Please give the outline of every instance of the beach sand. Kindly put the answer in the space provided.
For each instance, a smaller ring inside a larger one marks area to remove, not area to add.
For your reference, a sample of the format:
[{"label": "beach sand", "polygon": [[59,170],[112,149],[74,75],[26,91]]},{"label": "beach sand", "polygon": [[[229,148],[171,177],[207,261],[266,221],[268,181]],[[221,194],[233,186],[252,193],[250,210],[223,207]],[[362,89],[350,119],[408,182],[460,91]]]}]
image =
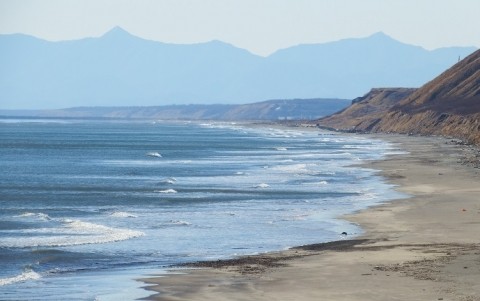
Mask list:
[{"label": "beach sand", "polygon": [[244,257],[232,260],[197,263],[194,269],[176,270],[179,274],[141,280],[148,284],[147,289],[157,292],[149,300],[377,300],[480,300],[480,170],[474,166],[478,152],[472,147],[456,144],[445,138],[393,136],[375,136],[390,141],[409,153],[404,155],[394,155],[382,161],[366,162],[365,167],[376,169],[392,183],[397,184],[399,191],[409,194],[410,198],[394,201],[343,217],[361,226],[366,231],[363,236],[336,242],[294,248],[287,251]]}]

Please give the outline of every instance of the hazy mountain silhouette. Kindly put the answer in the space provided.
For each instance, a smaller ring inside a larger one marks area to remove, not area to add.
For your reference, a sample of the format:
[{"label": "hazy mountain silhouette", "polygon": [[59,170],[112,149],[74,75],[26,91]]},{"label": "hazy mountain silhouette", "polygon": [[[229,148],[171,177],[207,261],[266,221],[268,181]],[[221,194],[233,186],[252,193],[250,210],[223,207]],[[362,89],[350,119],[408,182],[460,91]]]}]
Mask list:
[{"label": "hazy mountain silhouette", "polygon": [[50,42],[20,34],[0,35],[0,103],[2,108],[60,108],[76,106],[111,106],[142,105],[236,103],[254,102],[267,99],[304,98],[352,98],[367,91],[374,86],[419,86],[456,62],[459,56],[463,57],[475,50],[474,48],[447,48],[431,51],[401,43],[381,33],[362,39],[349,39],[323,44],[301,45],[281,50],[267,57],[262,57],[219,41],[188,45],[167,44],[138,38],[117,27],[98,38],[88,38],[72,41]]}]

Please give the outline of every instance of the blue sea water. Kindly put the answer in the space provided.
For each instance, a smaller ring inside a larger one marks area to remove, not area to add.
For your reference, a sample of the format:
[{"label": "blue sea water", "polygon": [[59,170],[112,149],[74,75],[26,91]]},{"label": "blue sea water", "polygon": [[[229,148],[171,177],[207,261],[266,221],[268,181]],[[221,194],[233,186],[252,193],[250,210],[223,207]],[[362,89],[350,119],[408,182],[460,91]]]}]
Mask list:
[{"label": "blue sea water", "polygon": [[0,119],[0,300],[131,300],[149,295],[135,279],[156,273],[171,264],[280,250],[293,246],[341,239],[341,231],[359,235],[362,229],[336,217],[400,196],[373,171],[357,166],[364,160],[379,159],[396,150],[389,143],[360,136],[350,136],[310,129],[225,123],[169,123],[51,119]]}]

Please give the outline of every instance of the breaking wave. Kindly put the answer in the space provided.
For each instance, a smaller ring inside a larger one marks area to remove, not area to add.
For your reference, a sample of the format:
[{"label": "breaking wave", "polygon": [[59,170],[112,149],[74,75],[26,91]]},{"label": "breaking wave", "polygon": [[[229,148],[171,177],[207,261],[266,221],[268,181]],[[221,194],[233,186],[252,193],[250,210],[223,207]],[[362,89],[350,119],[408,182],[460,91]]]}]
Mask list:
[{"label": "breaking wave", "polygon": [[267,188],[271,186],[265,183],[261,183],[256,185],[255,184],[254,188]]},{"label": "breaking wave", "polygon": [[31,270],[26,270],[21,274],[16,276],[5,278],[0,278],[0,286],[3,286],[19,282],[22,282],[30,280],[37,280],[41,278],[41,275]]},{"label": "breaking wave", "polygon": [[162,156],[160,153],[156,152],[148,152],[146,155],[150,157],[161,158]]},{"label": "breaking wave", "polygon": [[50,216],[44,213],[38,213],[26,212],[22,214],[21,214],[15,217],[22,217],[20,218],[30,217],[38,219],[45,221],[48,221],[52,219]]},{"label": "breaking wave", "polygon": [[77,220],[64,219],[57,221],[61,223],[61,227],[46,228],[30,229],[22,232],[25,234],[36,234],[20,239],[13,237],[9,237],[3,238],[0,242],[0,247],[18,248],[39,247],[58,247],[79,245],[107,243],[126,240],[145,235],[143,232],[127,229],[114,228],[94,223]]},{"label": "breaking wave", "polygon": [[159,183],[160,184],[175,184],[177,182],[176,178],[170,177],[171,178],[166,178],[161,180]]},{"label": "breaking wave", "polygon": [[168,194],[173,194],[177,193],[177,191],[173,189],[167,189],[165,190],[157,190],[154,192]]}]

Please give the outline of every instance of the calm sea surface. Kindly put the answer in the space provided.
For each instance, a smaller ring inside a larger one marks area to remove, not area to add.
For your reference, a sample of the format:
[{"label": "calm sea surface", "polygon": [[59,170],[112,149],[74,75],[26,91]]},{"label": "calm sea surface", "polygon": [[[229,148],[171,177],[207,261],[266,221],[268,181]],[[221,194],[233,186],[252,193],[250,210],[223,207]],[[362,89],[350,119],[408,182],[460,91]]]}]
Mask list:
[{"label": "calm sea surface", "polygon": [[67,120],[1,119],[0,127],[0,300],[129,300],[150,295],[133,279],[161,272],[162,268],[176,263],[229,257],[284,249],[292,246],[341,239],[341,232],[361,234],[361,228],[334,217],[400,196],[372,170],[348,166],[366,160],[377,159],[396,151],[388,143],[359,136],[350,136],[305,129],[214,123],[210,124]]}]

